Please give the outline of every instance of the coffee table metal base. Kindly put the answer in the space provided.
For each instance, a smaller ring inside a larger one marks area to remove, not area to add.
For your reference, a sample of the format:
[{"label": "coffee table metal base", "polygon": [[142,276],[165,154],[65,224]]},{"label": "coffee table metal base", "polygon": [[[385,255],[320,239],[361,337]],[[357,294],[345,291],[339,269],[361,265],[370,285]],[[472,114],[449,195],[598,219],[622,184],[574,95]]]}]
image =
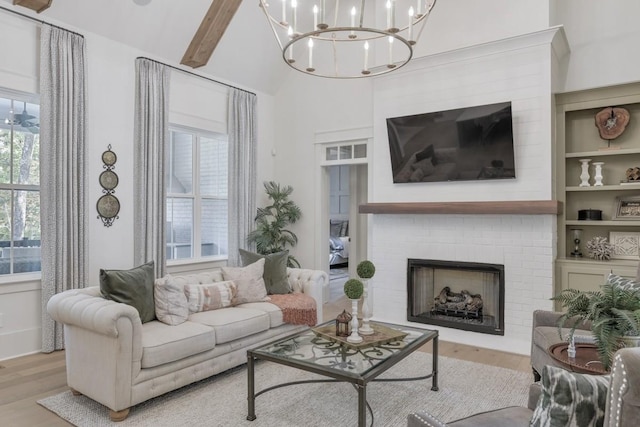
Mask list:
[{"label": "coffee table metal base", "polygon": [[[250,350],[247,353],[248,385],[248,411],[247,420],[252,421],[256,419],[255,408],[255,399],[262,394],[272,390],[288,386],[294,385],[314,383],[342,383],[347,382],[352,384],[358,393],[358,427],[366,427],[366,412],[369,411],[372,427],[374,418],[372,409],[367,400],[366,396],[367,382],[358,380],[351,381],[345,378],[337,379],[327,379],[303,380],[283,383],[272,386],[255,393],[255,369],[254,364],[257,359],[264,359]],[[433,352],[432,365],[432,372],[424,376],[408,378],[394,378],[372,379],[373,382],[389,382],[412,381],[432,379],[431,391],[438,391],[438,335],[432,339]],[[290,365],[286,365],[304,370],[308,370],[301,366]],[[271,362],[280,363],[277,359]]]}]

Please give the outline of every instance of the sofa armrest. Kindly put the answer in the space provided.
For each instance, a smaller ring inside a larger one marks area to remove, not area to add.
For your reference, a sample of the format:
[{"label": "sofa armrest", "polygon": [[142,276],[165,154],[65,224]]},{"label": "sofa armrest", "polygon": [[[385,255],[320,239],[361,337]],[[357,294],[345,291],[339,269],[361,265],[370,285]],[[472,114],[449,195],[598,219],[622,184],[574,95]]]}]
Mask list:
[{"label": "sofa armrest", "polygon": [[619,350],[614,357],[612,369],[612,376],[609,390],[605,415],[605,425],[621,427],[628,427],[637,426],[640,419],[640,347],[635,348],[627,348]]},{"label": "sofa armrest", "polygon": [[65,291],[51,297],[47,304],[47,310],[53,319],[64,324],[65,352],[68,386],[108,407],[115,412],[131,407],[131,389],[141,369],[142,349],[142,324],[137,310],[131,306],[105,299],[101,295],[98,287],[82,289]]},{"label": "sofa armrest", "polygon": [[409,414],[407,422],[407,427],[447,427],[447,425],[433,416],[429,413],[425,411],[420,411],[413,413]]},{"label": "sofa armrest", "polygon": [[[533,329],[540,326],[550,326],[557,327],[560,317],[564,314],[561,312],[550,311],[540,310],[536,310],[533,314]],[[591,330],[591,322],[587,321],[587,322],[578,323],[577,329]],[[565,327],[571,327],[573,323],[572,318],[565,321]]]},{"label": "sofa armrest", "polygon": [[117,322],[119,318],[127,318],[133,324],[141,328],[141,323],[138,311],[134,307],[103,298],[100,294],[98,286],[79,290],[70,290],[59,293],[50,298],[47,304],[47,311],[54,320],[63,324],[76,326],[112,337],[119,337]]},{"label": "sofa armrest", "polygon": [[293,268],[287,268],[287,272],[289,283],[294,291],[298,290],[312,297],[316,300],[317,318],[318,323],[322,323],[323,319],[323,298],[325,286],[328,286],[329,280],[328,274],[324,271],[307,269]]}]

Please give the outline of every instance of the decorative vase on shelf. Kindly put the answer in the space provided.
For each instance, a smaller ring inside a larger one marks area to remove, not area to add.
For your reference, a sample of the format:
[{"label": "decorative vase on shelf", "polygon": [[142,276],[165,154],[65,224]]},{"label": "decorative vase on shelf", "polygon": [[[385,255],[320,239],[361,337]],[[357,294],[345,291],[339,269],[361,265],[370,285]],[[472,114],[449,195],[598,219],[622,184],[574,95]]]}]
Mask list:
[{"label": "decorative vase on shelf", "polygon": [[352,305],[352,317],[351,336],[347,337],[347,341],[351,343],[360,343],[364,340],[358,333],[358,329],[359,329],[357,313],[358,313],[358,304],[359,298],[357,299],[351,299]]},{"label": "decorative vase on shelf", "polygon": [[594,162],[593,164],[595,167],[595,178],[594,176],[595,181],[594,186],[603,186],[603,181],[602,183],[603,178],[602,173],[602,165],[604,165],[604,162]]},{"label": "decorative vase on shelf", "polygon": [[581,165],[581,174],[580,176],[581,182],[579,186],[582,187],[586,187],[590,186],[589,181],[590,176],[589,173],[588,166],[589,168],[589,163],[592,159],[580,159]]}]

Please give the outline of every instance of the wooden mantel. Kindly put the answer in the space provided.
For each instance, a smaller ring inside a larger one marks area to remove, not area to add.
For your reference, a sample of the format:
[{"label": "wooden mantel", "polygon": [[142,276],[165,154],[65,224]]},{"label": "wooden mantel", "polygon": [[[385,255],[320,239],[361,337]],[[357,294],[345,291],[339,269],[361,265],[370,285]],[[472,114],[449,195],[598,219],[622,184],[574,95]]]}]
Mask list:
[{"label": "wooden mantel", "polygon": [[433,202],[395,203],[370,203],[359,205],[359,213],[370,214],[468,214],[472,215],[487,214],[539,215],[549,214],[554,215],[558,215],[563,213],[563,205],[561,201],[553,200],[533,200],[529,201],[498,201],[476,202]]}]

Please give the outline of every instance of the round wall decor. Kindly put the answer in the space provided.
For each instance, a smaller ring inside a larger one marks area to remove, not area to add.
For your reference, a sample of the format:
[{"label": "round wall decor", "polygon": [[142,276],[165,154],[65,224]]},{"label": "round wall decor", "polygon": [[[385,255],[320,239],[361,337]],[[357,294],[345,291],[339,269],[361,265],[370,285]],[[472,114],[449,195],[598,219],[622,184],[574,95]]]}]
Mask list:
[{"label": "round wall decor", "polygon": [[99,198],[96,205],[98,213],[98,218],[103,221],[104,226],[109,227],[112,225],[114,220],[119,218],[118,215],[120,208],[119,200],[114,195],[116,186],[118,185],[119,179],[117,175],[113,170],[118,156],[111,150],[111,146],[109,143],[108,150],[102,153],[103,168],[106,169],[99,175],[99,182],[103,190],[104,195]]}]

